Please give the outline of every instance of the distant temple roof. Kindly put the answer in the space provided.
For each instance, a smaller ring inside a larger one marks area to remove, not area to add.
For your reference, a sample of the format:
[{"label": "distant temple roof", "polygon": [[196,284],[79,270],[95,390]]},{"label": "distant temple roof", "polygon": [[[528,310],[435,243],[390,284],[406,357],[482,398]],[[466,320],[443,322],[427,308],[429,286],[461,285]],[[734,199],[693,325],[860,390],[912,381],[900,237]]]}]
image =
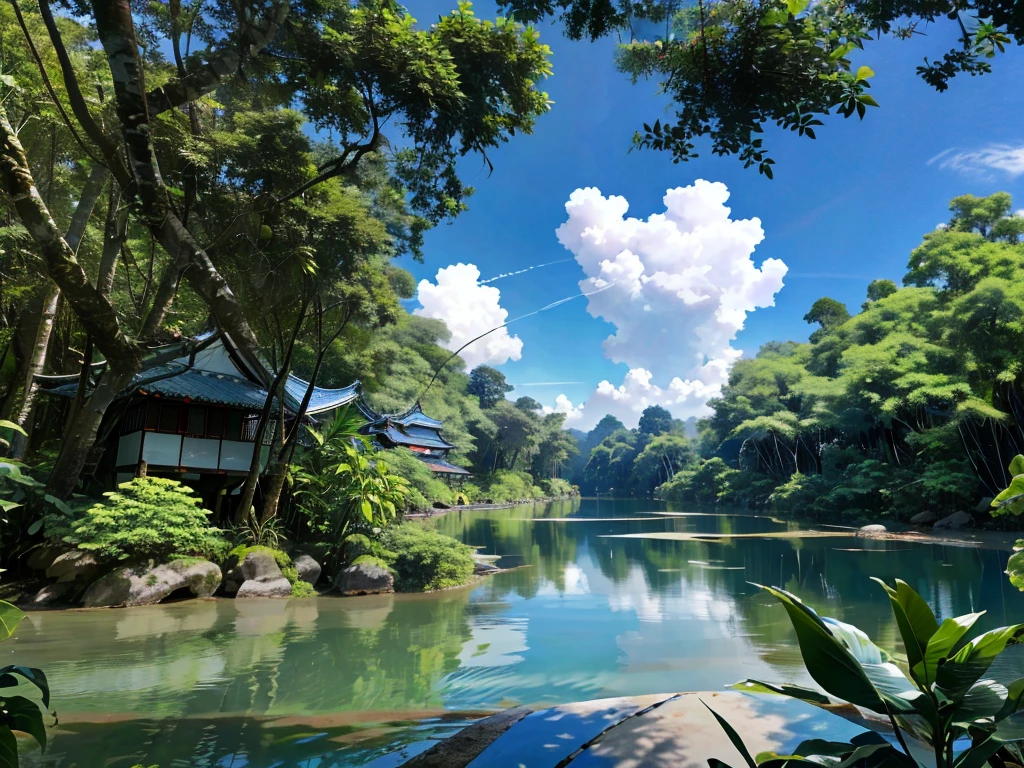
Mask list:
[{"label": "distant temple roof", "polygon": [[456,447],[441,438],[437,432],[423,428],[404,428],[399,424],[385,420],[384,423],[371,424],[369,428],[370,434],[384,437],[392,443],[396,445],[443,449],[451,449]]},{"label": "distant temple roof", "polygon": [[420,456],[419,459],[425,463],[431,471],[440,474],[465,475],[472,475],[469,471],[453,464],[445,460],[430,456]]}]

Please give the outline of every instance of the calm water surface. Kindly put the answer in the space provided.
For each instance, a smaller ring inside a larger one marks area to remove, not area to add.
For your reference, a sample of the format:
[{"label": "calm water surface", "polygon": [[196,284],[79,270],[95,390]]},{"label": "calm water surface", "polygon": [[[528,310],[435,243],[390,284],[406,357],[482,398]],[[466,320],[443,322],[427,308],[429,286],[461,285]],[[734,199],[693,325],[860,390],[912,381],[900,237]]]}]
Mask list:
[{"label": "calm water surface", "polygon": [[474,588],[427,595],[273,601],[196,601],[134,609],[33,613],[1,651],[4,661],[45,668],[60,719],[46,755],[30,764],[52,766],[263,768],[391,765],[465,724],[472,715],[518,704],[540,705],[620,695],[720,688],[747,677],[798,682],[806,680],[785,611],[748,583],[783,585],[824,613],[857,624],[885,647],[897,648],[896,629],[886,597],[868,576],[902,577],[922,593],[941,617],[986,609],[982,630],[1024,619],[1024,596],[1007,584],[1005,551],[848,538],[736,539],[723,543],[620,538],[616,535],[670,531],[753,533],[786,530],[787,525],[763,516],[667,514],[663,503],[600,499],[482,512],[452,512],[431,522],[440,530],[502,558],[498,565],[523,567],[493,577]]}]

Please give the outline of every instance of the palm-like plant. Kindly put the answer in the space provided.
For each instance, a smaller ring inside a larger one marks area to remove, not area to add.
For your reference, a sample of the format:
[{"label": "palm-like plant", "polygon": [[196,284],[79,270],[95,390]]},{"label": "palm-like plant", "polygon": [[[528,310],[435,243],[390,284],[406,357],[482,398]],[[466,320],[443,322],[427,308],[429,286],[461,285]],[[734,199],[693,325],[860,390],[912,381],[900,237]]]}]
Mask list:
[{"label": "palm-like plant", "polygon": [[314,532],[337,547],[352,530],[380,528],[391,522],[402,508],[409,489],[402,477],[391,473],[386,462],[374,448],[369,438],[359,432],[363,421],[353,409],[345,408],[320,431],[307,428],[315,447],[302,456],[301,462],[293,471],[296,502]]},{"label": "palm-like plant", "polygon": [[[14,665],[0,666],[0,768],[18,768],[18,744],[14,732],[28,734],[39,744],[41,749],[45,749],[47,737],[43,720],[43,711],[38,704],[25,696],[8,693],[11,688],[17,692],[20,678],[35,686],[41,695],[42,707],[49,707],[49,690],[46,677],[42,670]],[[8,603],[0,601],[0,641],[8,639],[25,616],[19,609]]]},{"label": "palm-like plant", "polygon": [[[791,756],[768,756],[759,763],[747,754],[738,735],[719,718],[750,766],[806,761],[839,765],[877,766],[888,765],[915,768],[919,765],[908,745],[908,737],[931,746],[935,768],[981,768],[987,764],[997,768],[1022,764],[1021,746],[1024,741],[1024,624],[1001,627],[968,640],[968,634],[983,613],[970,614],[938,622],[928,604],[907,583],[897,580],[894,588],[876,579],[887,592],[906,651],[906,673],[859,629],[834,619],[821,617],[792,594],[778,588],[760,587],[782,602],[796,631],[801,653],[809,674],[828,694],[889,719],[900,748],[876,738],[865,737],[858,743],[807,742]],[[773,691],[819,704],[828,702],[819,692],[797,686],[784,686],[748,680],[738,686],[747,690]]]}]

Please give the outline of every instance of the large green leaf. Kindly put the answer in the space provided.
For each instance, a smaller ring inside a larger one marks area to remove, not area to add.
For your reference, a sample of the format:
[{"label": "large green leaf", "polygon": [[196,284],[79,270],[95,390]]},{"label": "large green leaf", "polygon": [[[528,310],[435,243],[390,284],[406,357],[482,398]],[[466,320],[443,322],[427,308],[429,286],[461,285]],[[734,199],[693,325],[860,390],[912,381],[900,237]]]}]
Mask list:
[{"label": "large green leaf", "polygon": [[954,768],[982,768],[987,764],[989,759],[1003,746],[1002,741],[993,737],[989,737],[978,744],[973,745],[958,756],[954,762]]},{"label": "large green leaf", "polygon": [[16,607],[6,602],[0,600],[0,641],[8,639],[13,633],[20,622],[25,618],[25,614]]},{"label": "large green leaf", "polygon": [[1022,642],[1024,638],[1024,624],[1019,624],[993,630],[977,637],[965,645],[953,656],[947,659],[938,669],[935,680],[936,686],[950,699],[959,700],[986,673],[996,658],[1010,646]]},{"label": "large green leaf", "polygon": [[960,648],[962,639],[984,613],[975,613],[944,620],[927,644],[923,661],[916,665],[913,671],[915,677],[926,685],[932,684],[936,679],[936,674],[939,664],[948,657],[956,653]]},{"label": "large green leaf", "polygon": [[999,514],[1003,512],[1008,511],[1016,515],[1021,515],[1024,511],[1024,475],[1016,475],[1011,481],[1010,485],[996,496],[990,504],[998,509],[993,510],[993,514]]},{"label": "large green leaf", "polygon": [[1009,576],[1011,584],[1024,592],[1024,540],[1019,540],[1015,549],[1015,554],[1009,558],[1008,564],[1006,572]]},{"label": "large green leaf", "polygon": [[1024,740],[1024,712],[1018,712],[1005,718],[998,723],[993,736],[1003,742],[1018,741]]},{"label": "large green leaf", "polygon": [[33,701],[21,696],[3,698],[3,707],[6,712],[6,723],[12,730],[28,734],[33,737],[43,750],[46,746],[47,738],[41,710]]},{"label": "large green leaf", "polygon": [[18,747],[16,737],[8,726],[0,723],[0,768],[19,768],[18,751]]},{"label": "large green leaf", "polygon": [[923,598],[904,581],[897,579],[895,589],[891,588],[882,580],[874,578],[887,592],[907,654],[909,664],[912,669],[922,661],[929,641],[938,629],[938,623],[931,609]]},{"label": "large green leaf", "polygon": [[27,437],[27,434],[23,428],[17,424],[11,421],[7,420],[0,419],[0,429],[9,429],[19,433],[22,435]]},{"label": "large green leaf", "polygon": [[715,718],[746,763],[749,768],[757,768],[757,764],[739,735],[730,724],[702,700],[701,702]]},{"label": "large green leaf", "polygon": [[1011,461],[1009,465],[1009,473],[1011,477],[1024,474],[1024,455],[1017,454]]},{"label": "large green leaf", "polygon": [[42,670],[18,665],[10,665],[0,669],[0,688],[12,686],[17,684],[17,680],[13,675],[19,675],[39,689],[44,707],[49,707],[49,690],[47,678]]},{"label": "large green leaf", "polygon": [[832,703],[828,697],[813,689],[787,684],[778,684],[748,679],[729,687],[737,690],[750,693],[769,693],[785,695],[819,705],[826,705]]},{"label": "large green leaf", "polygon": [[880,695],[860,664],[843,643],[835,637],[818,615],[795,596],[781,589],[755,585],[771,594],[783,604],[795,629],[802,656],[809,674],[827,693],[879,713],[886,713],[887,709]]},{"label": "large green leaf", "polygon": [[995,717],[1003,710],[1009,694],[1006,686],[994,680],[980,680],[970,687],[962,699],[954,714],[955,720],[960,723],[966,728],[974,721],[982,718]]}]

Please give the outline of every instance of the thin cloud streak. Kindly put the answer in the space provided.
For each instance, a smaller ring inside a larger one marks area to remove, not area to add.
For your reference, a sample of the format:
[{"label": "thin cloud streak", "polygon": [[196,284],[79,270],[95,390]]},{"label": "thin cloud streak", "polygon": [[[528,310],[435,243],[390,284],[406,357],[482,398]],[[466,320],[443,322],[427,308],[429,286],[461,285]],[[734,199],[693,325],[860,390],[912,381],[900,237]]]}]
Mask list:
[{"label": "thin cloud streak", "polygon": [[955,147],[945,150],[927,161],[928,166],[937,165],[942,169],[992,178],[992,172],[997,171],[1014,179],[1024,174],[1024,145],[1015,146],[1007,144],[990,144],[979,149],[969,150],[961,150]]},{"label": "thin cloud streak", "polygon": [[569,258],[563,259],[532,266],[521,270],[501,274],[494,277],[479,281],[481,285],[493,282],[500,279],[525,273],[535,269],[538,269],[549,266],[574,261],[574,259]]},{"label": "thin cloud streak", "polygon": [[521,383],[514,385],[518,387],[541,386],[548,386],[571,385],[584,384],[587,382],[581,381],[548,381],[546,382],[537,382]]}]

